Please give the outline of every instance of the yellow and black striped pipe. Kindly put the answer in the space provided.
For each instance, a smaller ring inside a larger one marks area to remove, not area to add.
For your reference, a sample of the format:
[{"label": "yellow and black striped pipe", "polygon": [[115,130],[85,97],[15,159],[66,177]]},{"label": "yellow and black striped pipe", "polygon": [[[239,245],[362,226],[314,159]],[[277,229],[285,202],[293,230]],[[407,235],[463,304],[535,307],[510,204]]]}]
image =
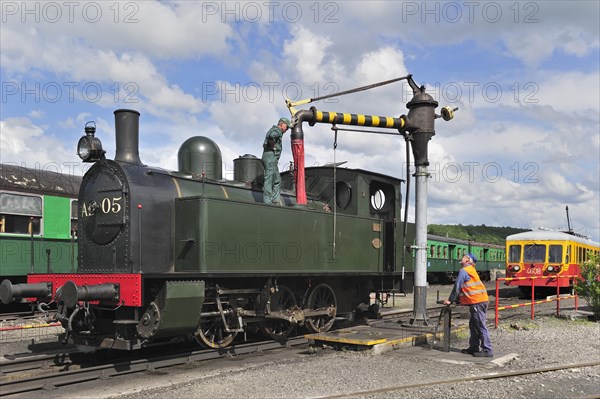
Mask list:
[{"label": "yellow and black striped pipe", "polygon": [[343,113],[329,112],[315,110],[315,122],[336,124],[343,125],[366,126],[371,127],[402,129],[406,126],[405,116],[402,116],[397,118],[391,117],[368,115]]}]

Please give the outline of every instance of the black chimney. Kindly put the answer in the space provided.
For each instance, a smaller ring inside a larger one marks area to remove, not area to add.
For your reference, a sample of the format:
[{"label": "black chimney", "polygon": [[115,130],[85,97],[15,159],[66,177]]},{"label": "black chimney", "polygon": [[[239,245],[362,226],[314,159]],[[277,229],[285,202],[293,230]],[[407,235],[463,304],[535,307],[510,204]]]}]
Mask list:
[{"label": "black chimney", "polygon": [[142,165],[139,155],[139,118],[140,114],[138,111],[126,109],[120,109],[115,111],[114,112],[115,118],[116,150],[115,161],[127,162],[138,165]]}]

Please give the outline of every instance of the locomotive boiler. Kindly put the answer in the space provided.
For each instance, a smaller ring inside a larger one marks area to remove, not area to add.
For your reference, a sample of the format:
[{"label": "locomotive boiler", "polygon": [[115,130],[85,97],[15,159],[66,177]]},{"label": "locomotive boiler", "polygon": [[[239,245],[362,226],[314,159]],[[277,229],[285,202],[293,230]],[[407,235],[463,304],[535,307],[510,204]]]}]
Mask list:
[{"label": "locomotive boiler", "polygon": [[262,204],[262,163],[250,154],[234,160],[234,180],[223,180],[221,153],[216,143],[205,137],[192,137],[183,143],[178,154],[178,171],[171,171],[144,165],[139,156],[139,112],[119,109],[115,113],[116,154],[113,160],[106,158],[94,126],[88,124],[78,146],[79,157],[94,164],[84,176],[78,196],[78,272],[70,274],[30,274],[27,284],[14,285],[5,280],[0,287],[0,299],[5,303],[24,297],[57,301],[57,318],[65,329],[65,338],[77,344],[128,350],[159,342],[193,338],[209,348],[227,347],[240,335],[259,331],[274,339],[285,339],[298,324],[313,332],[329,331],[337,316],[353,317],[369,310],[372,296],[397,291],[411,286],[412,270],[406,246],[413,242],[412,236],[405,239],[401,222],[401,179],[364,170],[339,168],[335,165],[305,168],[306,203],[297,204],[292,172],[282,173],[285,184],[280,204]]}]

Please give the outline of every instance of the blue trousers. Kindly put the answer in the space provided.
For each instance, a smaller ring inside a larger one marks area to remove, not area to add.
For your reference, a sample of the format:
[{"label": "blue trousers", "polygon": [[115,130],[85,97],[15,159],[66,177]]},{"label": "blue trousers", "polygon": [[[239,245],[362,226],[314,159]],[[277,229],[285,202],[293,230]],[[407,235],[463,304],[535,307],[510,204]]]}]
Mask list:
[{"label": "blue trousers", "polygon": [[281,183],[281,177],[278,170],[278,165],[279,157],[275,155],[272,151],[265,151],[262,157],[262,161],[264,168],[263,202],[269,204],[278,203],[280,199]]},{"label": "blue trousers", "polygon": [[486,353],[493,354],[493,350],[486,324],[486,314],[488,306],[487,302],[469,305],[470,316],[469,325],[470,332],[469,345],[469,349],[473,351],[481,351]]}]

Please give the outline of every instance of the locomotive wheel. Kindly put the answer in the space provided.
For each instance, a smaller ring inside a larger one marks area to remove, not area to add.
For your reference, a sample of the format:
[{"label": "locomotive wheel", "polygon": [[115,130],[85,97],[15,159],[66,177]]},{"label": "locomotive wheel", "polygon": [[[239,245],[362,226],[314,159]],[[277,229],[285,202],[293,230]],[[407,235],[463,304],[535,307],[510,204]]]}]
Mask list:
[{"label": "locomotive wheel", "polygon": [[234,340],[238,332],[226,332],[221,318],[212,318],[201,322],[195,334],[194,335],[197,341],[204,347],[215,349],[220,349],[229,346]]},{"label": "locomotive wheel", "polygon": [[[295,325],[285,320],[279,319],[272,319],[274,320],[269,320],[260,324],[261,331],[270,338],[276,340],[281,340],[287,338],[294,328]],[[271,296],[271,300],[270,307],[271,311],[282,311],[286,309],[291,309],[296,307],[297,303],[294,294],[291,289],[283,285],[278,285],[278,291]]]},{"label": "locomotive wheel", "polygon": [[335,320],[335,315],[337,307],[337,303],[335,294],[332,288],[328,284],[322,283],[315,286],[310,293],[307,302],[307,308],[314,310],[331,307],[334,308],[333,316],[328,315],[314,316],[306,319],[305,324],[308,330],[314,333],[325,332],[331,328]]}]

